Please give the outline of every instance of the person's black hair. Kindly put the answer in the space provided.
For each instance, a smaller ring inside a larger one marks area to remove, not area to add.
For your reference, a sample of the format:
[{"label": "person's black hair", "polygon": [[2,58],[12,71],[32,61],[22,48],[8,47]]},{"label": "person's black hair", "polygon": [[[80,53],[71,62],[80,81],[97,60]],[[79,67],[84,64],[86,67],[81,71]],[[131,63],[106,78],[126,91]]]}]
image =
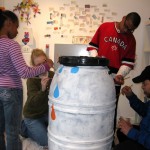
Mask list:
[{"label": "person's black hair", "polygon": [[19,22],[17,15],[13,12],[8,10],[4,10],[4,11],[0,9],[0,29],[3,27],[4,23],[7,19],[10,19],[13,23],[18,22]]},{"label": "person's black hair", "polygon": [[137,28],[139,25],[141,21],[141,18],[138,13],[134,12],[129,13],[126,17],[127,20],[130,20],[128,19],[132,20],[133,25]]}]

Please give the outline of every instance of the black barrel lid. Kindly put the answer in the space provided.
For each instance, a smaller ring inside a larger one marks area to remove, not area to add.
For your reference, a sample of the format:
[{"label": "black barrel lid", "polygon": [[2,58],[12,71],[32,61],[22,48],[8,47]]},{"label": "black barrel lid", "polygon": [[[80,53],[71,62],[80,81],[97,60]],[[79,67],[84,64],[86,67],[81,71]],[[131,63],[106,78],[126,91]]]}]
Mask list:
[{"label": "black barrel lid", "polygon": [[59,58],[59,63],[64,65],[67,66],[108,66],[109,62],[109,60],[105,58],[94,57],[82,56],[62,56],[60,57]]}]

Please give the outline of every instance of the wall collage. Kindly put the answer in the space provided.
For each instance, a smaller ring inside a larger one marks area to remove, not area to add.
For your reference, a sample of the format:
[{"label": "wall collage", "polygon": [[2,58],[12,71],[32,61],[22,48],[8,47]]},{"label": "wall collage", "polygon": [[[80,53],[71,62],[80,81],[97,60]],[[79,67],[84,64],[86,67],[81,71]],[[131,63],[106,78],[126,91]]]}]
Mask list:
[{"label": "wall collage", "polygon": [[[72,44],[88,44],[94,34],[101,23],[108,21],[114,21],[115,17],[117,16],[117,12],[112,11],[107,3],[103,3],[101,2],[97,5],[92,3],[92,1],[88,2],[89,3],[83,2],[82,3],[78,0],[71,0],[65,1],[55,0],[60,2],[59,3],[58,5],[57,5],[50,2],[45,3],[46,7],[45,8],[48,12],[47,18],[44,18],[45,26],[45,32],[41,33],[44,35],[39,35],[44,37],[45,39],[50,38],[56,39],[56,38],[61,40],[62,39],[66,40],[71,39]],[[43,9],[41,9],[42,2],[41,2],[37,0],[22,0],[18,2],[13,6],[13,11],[18,15],[21,22],[25,24],[26,27],[22,28],[16,40],[21,44],[19,45],[33,45],[33,35],[32,31],[33,29],[32,24],[34,21],[34,19],[38,19],[39,15],[44,15]],[[46,47],[50,46],[47,43]]]}]

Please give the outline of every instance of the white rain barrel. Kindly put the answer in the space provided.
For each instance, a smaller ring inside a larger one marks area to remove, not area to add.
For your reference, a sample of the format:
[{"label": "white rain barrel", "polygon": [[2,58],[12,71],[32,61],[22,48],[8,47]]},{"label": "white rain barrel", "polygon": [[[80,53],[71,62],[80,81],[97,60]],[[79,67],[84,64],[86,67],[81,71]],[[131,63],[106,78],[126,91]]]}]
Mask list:
[{"label": "white rain barrel", "polygon": [[70,56],[64,56],[59,58],[60,65],[55,74],[50,87],[49,98],[49,115],[48,138],[48,144],[49,150],[110,150],[112,145],[113,137],[113,128],[115,108],[115,88],[113,78],[109,75],[109,71],[107,67],[108,63],[108,60],[104,58],[93,58],[84,56],[80,57]]}]

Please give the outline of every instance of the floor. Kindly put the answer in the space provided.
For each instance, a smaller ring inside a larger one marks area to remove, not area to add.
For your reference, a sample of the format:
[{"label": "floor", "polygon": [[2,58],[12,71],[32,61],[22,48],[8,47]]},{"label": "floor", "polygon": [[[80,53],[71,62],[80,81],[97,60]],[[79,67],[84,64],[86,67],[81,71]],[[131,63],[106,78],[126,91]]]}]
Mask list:
[{"label": "floor", "polygon": [[[44,148],[40,146],[36,143],[30,139],[28,138],[22,138],[23,150],[49,150],[45,148]],[[114,142],[115,140],[115,145],[118,144],[118,140],[116,136],[115,138]],[[111,149],[113,150],[113,148]]]},{"label": "floor", "polygon": [[29,138],[23,138],[21,137],[23,148],[23,150],[49,150],[45,148],[44,148],[41,146],[40,146]]},{"label": "floor", "polygon": [[[43,148],[43,147],[38,145],[37,143],[33,141],[29,138],[25,138],[21,137],[22,142],[23,146],[23,150],[49,150],[45,148]],[[116,146],[119,142],[117,137],[115,133],[115,137],[114,140]]]}]

